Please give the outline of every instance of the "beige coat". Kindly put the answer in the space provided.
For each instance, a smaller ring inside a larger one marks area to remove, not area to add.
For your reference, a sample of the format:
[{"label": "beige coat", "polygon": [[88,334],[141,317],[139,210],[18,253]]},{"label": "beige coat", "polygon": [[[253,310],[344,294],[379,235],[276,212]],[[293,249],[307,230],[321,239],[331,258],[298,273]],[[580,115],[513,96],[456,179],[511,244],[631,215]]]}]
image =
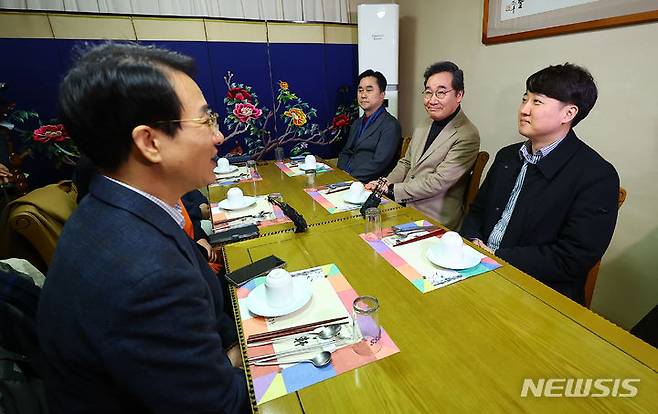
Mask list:
[{"label": "beige coat", "polygon": [[446,125],[425,153],[422,154],[432,122],[429,117],[416,127],[407,151],[387,178],[390,183],[394,183],[394,197],[397,202],[406,203],[452,229],[456,229],[460,226],[463,213],[463,200],[468,178],[466,174],[473,165],[479,151],[480,139],[478,131],[461,109],[456,117]]}]

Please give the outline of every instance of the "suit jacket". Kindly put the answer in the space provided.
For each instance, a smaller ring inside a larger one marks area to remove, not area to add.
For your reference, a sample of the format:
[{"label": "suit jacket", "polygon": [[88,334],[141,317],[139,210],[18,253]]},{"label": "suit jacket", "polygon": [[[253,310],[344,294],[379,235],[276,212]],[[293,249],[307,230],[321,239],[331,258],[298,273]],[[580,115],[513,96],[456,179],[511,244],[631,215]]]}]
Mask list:
[{"label": "suit jacket", "polygon": [[348,139],[339,154],[337,167],[346,171],[362,182],[367,182],[386,175],[390,172],[399,153],[402,141],[400,123],[384,109],[374,122],[363,131],[360,137],[357,137],[364,119],[363,117],[356,120],[351,126]]},{"label": "suit jacket", "polygon": [[[582,304],[584,300],[584,285],[587,273],[602,256],[610,242],[616,223],[618,207],[619,179],[614,167],[578,138],[571,130],[560,144],[535,165],[529,164],[522,188],[500,246],[495,254],[556,290]],[[478,238],[486,242],[504,210],[519,172],[523,164],[518,154],[521,144],[517,143],[499,150],[465,221],[461,233],[469,239]]]},{"label": "suit jacket", "polygon": [[423,152],[432,122],[430,118],[425,119],[414,131],[407,153],[399,161],[387,178],[390,183],[394,183],[394,196],[396,201],[408,204],[452,229],[458,228],[463,214],[463,200],[468,181],[467,172],[471,169],[479,151],[480,139],[478,130],[461,110],[442,130],[427,150]]},{"label": "suit jacket", "polygon": [[37,321],[40,344],[46,359],[45,382],[52,413],[157,413],[196,413],[239,412],[246,402],[247,395],[244,371],[233,368],[223,349],[236,341],[235,324],[222,312],[223,300],[218,281],[191,240],[166,212],[138,193],[100,176],[92,181],[90,192],[65,225],[41,295]]}]

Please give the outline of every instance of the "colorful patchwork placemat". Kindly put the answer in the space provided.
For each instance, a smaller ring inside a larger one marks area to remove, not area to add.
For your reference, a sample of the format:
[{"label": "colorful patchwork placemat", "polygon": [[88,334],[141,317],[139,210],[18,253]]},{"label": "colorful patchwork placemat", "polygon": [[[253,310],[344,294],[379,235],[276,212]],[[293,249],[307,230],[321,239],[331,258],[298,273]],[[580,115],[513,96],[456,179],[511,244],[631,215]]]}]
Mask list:
[{"label": "colorful patchwork placemat", "polygon": [[[270,226],[283,223],[292,222],[289,218],[285,216],[283,212],[278,206],[274,205],[267,201],[267,196],[256,196],[257,200],[255,204],[248,208],[237,210],[225,210],[220,208],[217,203],[211,203],[211,212],[214,231],[227,230],[231,228],[240,227],[250,224],[257,224],[259,228]],[[226,223],[222,223],[224,220],[236,218],[244,217],[244,219],[238,219]]]},{"label": "colorful patchwork placemat", "polygon": [[[279,169],[281,169],[286,175],[290,177],[294,176],[305,175],[306,172],[298,167],[296,162],[286,162],[288,163],[280,162],[275,162]],[[334,170],[329,165],[319,162],[317,162],[316,174],[330,171]]]},{"label": "colorful patchwork placemat", "polygon": [[261,181],[262,179],[261,175],[256,171],[251,174],[246,166],[240,166],[237,170],[231,173],[221,174],[215,174],[216,181],[207,187],[225,186],[241,183],[246,183],[250,182]]},{"label": "colorful patchwork placemat", "polygon": [[[299,363],[292,365],[256,366],[251,364],[250,369],[257,403],[260,404],[282,396],[399,352],[398,348],[387,333],[382,329],[382,348],[374,354],[363,356],[354,352],[351,347],[353,340],[351,323],[342,326],[341,333],[337,338],[328,340],[324,343],[320,340],[309,336],[292,340],[283,345],[267,345],[248,348],[248,358],[262,355],[285,351],[295,347],[306,347],[301,355],[295,355],[295,359],[311,358],[323,349],[332,351],[332,362],[323,368],[317,368],[309,363]],[[290,273],[294,277],[305,277],[310,281],[313,291],[313,296],[308,304],[292,314],[273,318],[264,318],[253,315],[248,311],[246,303],[247,297],[251,291],[264,282],[264,277],[254,279],[237,290],[241,318],[245,337],[252,335],[323,320],[341,317],[350,318],[352,304],[357,294],[335,264],[330,264]]]},{"label": "colorful patchwork placemat", "polygon": [[[473,250],[476,254],[482,256],[479,264],[472,268],[460,270],[452,270],[433,265],[426,256],[428,249],[437,241],[439,237],[432,237],[400,246],[393,246],[402,238],[394,234],[392,228],[382,229],[382,238],[378,240],[372,240],[364,233],[359,236],[365,241],[379,254],[423,293],[428,292],[495,269],[501,267],[499,263],[465,245],[464,248]],[[432,226],[429,222],[421,220],[416,222],[395,226],[402,229],[412,226]]]},{"label": "colorful patchwork placemat", "polygon": [[[331,214],[360,209],[362,205],[349,203],[344,200],[345,195],[350,191],[346,190],[335,192],[331,192],[337,189],[342,189],[345,184],[349,187],[350,182],[343,182],[335,183],[314,188],[305,188],[304,191],[308,194]],[[389,202],[386,198],[382,198],[382,204]]]}]

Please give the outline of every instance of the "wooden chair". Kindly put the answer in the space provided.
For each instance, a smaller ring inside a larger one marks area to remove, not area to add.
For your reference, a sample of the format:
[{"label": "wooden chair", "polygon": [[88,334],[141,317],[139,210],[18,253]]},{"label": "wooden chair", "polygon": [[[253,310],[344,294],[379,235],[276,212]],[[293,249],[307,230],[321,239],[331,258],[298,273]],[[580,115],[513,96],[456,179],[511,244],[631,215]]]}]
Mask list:
[{"label": "wooden chair", "polygon": [[[596,283],[600,266],[601,261],[599,260],[589,272],[588,272],[584,289],[585,291],[585,307],[590,308],[594,290]],[[622,187],[620,187],[619,192],[618,205],[620,209],[623,204],[627,196],[626,190]]]},{"label": "wooden chair", "polygon": [[403,137],[403,139],[402,144],[400,150],[400,154],[398,158],[403,158],[406,153],[410,144],[412,138],[411,136],[410,136]]},{"label": "wooden chair", "polygon": [[489,158],[488,152],[484,151],[480,151],[478,154],[472,167],[468,173],[468,183],[466,191],[464,195],[464,216],[468,213],[470,206],[474,201],[478,192],[482,174]]}]

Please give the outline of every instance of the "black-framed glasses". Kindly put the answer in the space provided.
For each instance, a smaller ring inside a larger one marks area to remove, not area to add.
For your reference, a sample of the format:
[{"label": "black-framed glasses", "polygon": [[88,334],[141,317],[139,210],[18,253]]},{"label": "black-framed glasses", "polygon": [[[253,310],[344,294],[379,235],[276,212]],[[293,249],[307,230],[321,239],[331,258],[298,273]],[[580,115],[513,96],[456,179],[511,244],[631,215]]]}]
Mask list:
[{"label": "black-framed glasses", "polygon": [[451,89],[447,90],[438,90],[434,92],[427,90],[424,91],[420,94],[423,96],[424,100],[429,101],[431,100],[433,96],[437,98],[438,100],[442,100],[447,96],[448,92],[454,91],[454,89]]},{"label": "black-framed glasses", "polygon": [[155,121],[154,124],[165,123],[171,123],[192,122],[205,125],[215,134],[220,134],[219,125],[219,114],[215,112],[210,109],[208,109],[205,117],[184,119],[171,120],[161,121]]}]

